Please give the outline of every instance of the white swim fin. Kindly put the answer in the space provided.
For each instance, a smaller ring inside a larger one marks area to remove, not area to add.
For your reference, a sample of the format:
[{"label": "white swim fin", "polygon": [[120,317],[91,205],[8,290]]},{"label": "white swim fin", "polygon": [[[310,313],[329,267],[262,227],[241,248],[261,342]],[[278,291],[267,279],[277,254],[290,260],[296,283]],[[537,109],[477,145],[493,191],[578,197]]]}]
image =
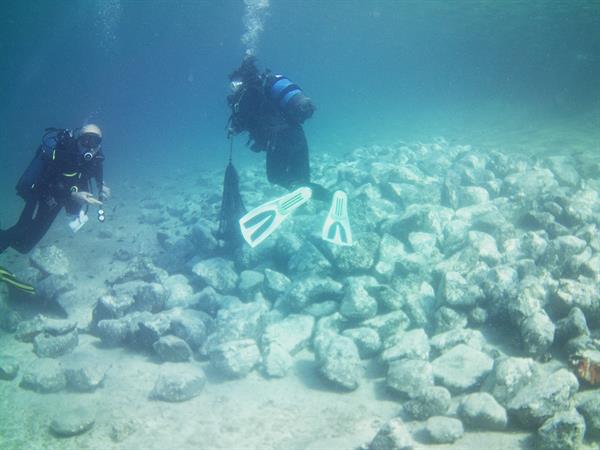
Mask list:
[{"label": "white swim fin", "polygon": [[334,193],[330,209],[323,226],[322,233],[322,239],[335,245],[348,246],[353,245],[353,240],[352,233],[349,221],[347,205],[348,202],[346,192],[339,190]]},{"label": "white swim fin", "polygon": [[246,241],[251,247],[255,247],[261,243],[277,229],[285,219],[289,217],[293,211],[310,200],[313,191],[308,187],[301,187],[292,192],[264,204],[252,210],[243,216],[239,221],[242,235]]}]

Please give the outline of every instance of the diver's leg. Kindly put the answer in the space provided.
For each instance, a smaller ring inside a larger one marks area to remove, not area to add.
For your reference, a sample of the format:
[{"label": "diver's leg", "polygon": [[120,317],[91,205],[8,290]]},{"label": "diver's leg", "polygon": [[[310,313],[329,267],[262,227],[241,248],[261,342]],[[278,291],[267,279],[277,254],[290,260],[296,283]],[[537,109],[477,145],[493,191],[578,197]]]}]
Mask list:
[{"label": "diver's leg", "polygon": [[36,200],[27,200],[16,224],[6,230],[0,231],[0,253],[6,250],[8,247],[12,247],[15,242],[19,241],[29,227],[33,220],[38,201]]},{"label": "diver's leg", "polygon": [[286,174],[287,162],[287,150],[283,145],[279,135],[273,138],[266,152],[266,166],[267,178],[270,183],[281,186],[285,188],[289,188],[289,184],[286,182],[287,178]]},{"label": "diver's leg", "polygon": [[33,249],[37,243],[41,240],[48,230],[58,214],[62,206],[51,200],[52,201],[44,200],[28,202],[17,224],[11,230],[11,239],[10,246],[21,253],[27,253]]},{"label": "diver's leg", "polygon": [[307,141],[302,127],[299,125],[291,128],[287,138],[288,142],[288,148],[290,149],[288,162],[288,173],[291,186],[309,186],[312,190],[312,198],[321,201],[328,203],[332,200],[332,195],[327,189],[320,185],[310,181],[310,172],[309,153]]},{"label": "diver's leg", "polygon": [[310,182],[310,177],[309,154],[307,141],[303,129],[300,125],[296,125],[287,129],[284,136],[288,156],[286,160],[286,172],[288,176],[289,183],[294,184],[306,184]]}]

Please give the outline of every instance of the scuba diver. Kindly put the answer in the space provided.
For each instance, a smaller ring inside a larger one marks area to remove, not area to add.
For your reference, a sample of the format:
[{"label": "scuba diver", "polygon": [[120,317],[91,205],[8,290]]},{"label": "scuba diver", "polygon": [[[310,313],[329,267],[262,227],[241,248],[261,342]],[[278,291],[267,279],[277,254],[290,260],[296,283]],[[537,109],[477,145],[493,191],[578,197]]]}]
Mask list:
[{"label": "scuba diver", "polygon": [[[0,230],[0,254],[10,247],[21,253],[27,253],[42,239],[63,207],[74,219],[68,224],[75,233],[88,221],[86,213],[88,205],[99,206],[110,197],[110,190],[103,182],[103,163],[104,157],[101,146],[102,133],[99,127],[93,124],[87,124],[76,130],[51,128],[47,129],[33,159],[19,180],[16,187],[17,192],[25,201],[25,206],[16,224],[7,230]],[[91,194],[91,178],[96,180],[98,199]],[[99,221],[104,221],[104,212],[99,208],[98,217]],[[0,281],[4,281],[3,271],[0,271]]]},{"label": "scuba diver", "polygon": [[306,96],[301,88],[286,77],[274,74],[268,70],[261,74],[256,65],[256,59],[252,56],[246,56],[238,68],[229,75],[232,92],[227,98],[231,111],[228,127],[228,137],[247,131],[249,135],[248,146],[255,152],[266,151],[266,169],[268,181],[293,191],[252,210],[239,219],[243,238],[254,248],[271,234],[291,212],[312,198],[332,204],[322,232],[323,239],[339,245],[352,245],[352,237],[347,214],[347,195],[342,191],[336,191],[333,195],[321,185],[311,182],[308,145],[302,124],[313,115],[316,108],[312,100]]}]

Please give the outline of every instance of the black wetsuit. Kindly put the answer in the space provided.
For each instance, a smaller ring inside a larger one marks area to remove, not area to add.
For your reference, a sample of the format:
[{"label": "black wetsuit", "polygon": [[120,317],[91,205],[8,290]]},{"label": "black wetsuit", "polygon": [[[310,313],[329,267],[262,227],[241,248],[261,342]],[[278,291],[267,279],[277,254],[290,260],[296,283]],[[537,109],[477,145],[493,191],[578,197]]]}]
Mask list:
[{"label": "black wetsuit", "polygon": [[313,198],[329,202],[330,194],[324,187],[310,181],[309,149],[302,125],[286,117],[277,105],[267,97],[265,90],[265,75],[245,79],[243,87],[237,92],[228,97],[228,102],[232,110],[230,121],[230,129],[232,133],[237,134],[247,130],[250,138],[248,143],[251,149],[256,152],[265,151],[267,177],[270,183],[279,185],[287,189],[292,189],[302,186],[310,186],[313,190]]},{"label": "black wetsuit", "polygon": [[33,160],[17,185],[17,192],[25,201],[25,206],[17,222],[13,227],[0,232],[0,253],[10,246],[21,253],[28,253],[44,236],[60,211],[64,207],[68,214],[78,214],[82,206],[70,198],[73,191],[89,191],[91,178],[95,178],[100,193],[103,180],[103,163],[104,157],[101,151],[97,152],[91,160],[85,161],[79,151],[76,139],[69,133],[65,132],[52,149],[45,146],[39,147]]}]

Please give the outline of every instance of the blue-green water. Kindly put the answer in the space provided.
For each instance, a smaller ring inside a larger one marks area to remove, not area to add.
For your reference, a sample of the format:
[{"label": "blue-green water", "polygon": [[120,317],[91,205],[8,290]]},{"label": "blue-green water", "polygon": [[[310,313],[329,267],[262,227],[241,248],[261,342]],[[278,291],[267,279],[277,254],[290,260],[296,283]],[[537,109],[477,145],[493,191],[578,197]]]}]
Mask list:
[{"label": "blue-green water", "polygon": [[[362,144],[445,135],[466,143],[528,147],[524,140],[549,130],[555,151],[580,137],[592,152],[599,149],[597,130],[600,120],[600,1],[445,1],[271,0],[265,11],[262,32],[257,33],[256,49],[261,65],[292,77],[315,101],[319,109],[306,128],[312,152],[344,152]],[[107,180],[156,178],[178,165],[221,168],[226,160],[227,75],[239,62],[246,48],[240,39],[246,28],[242,19],[247,8],[242,0],[198,1],[10,1],[3,2],[0,13],[0,121],[0,147],[4,161],[0,169],[0,197],[5,205],[20,206],[13,194],[14,184],[38,144],[45,126],[75,127],[86,121],[95,121],[104,128]],[[238,139],[240,159],[263,165],[262,158],[252,157]]]}]

